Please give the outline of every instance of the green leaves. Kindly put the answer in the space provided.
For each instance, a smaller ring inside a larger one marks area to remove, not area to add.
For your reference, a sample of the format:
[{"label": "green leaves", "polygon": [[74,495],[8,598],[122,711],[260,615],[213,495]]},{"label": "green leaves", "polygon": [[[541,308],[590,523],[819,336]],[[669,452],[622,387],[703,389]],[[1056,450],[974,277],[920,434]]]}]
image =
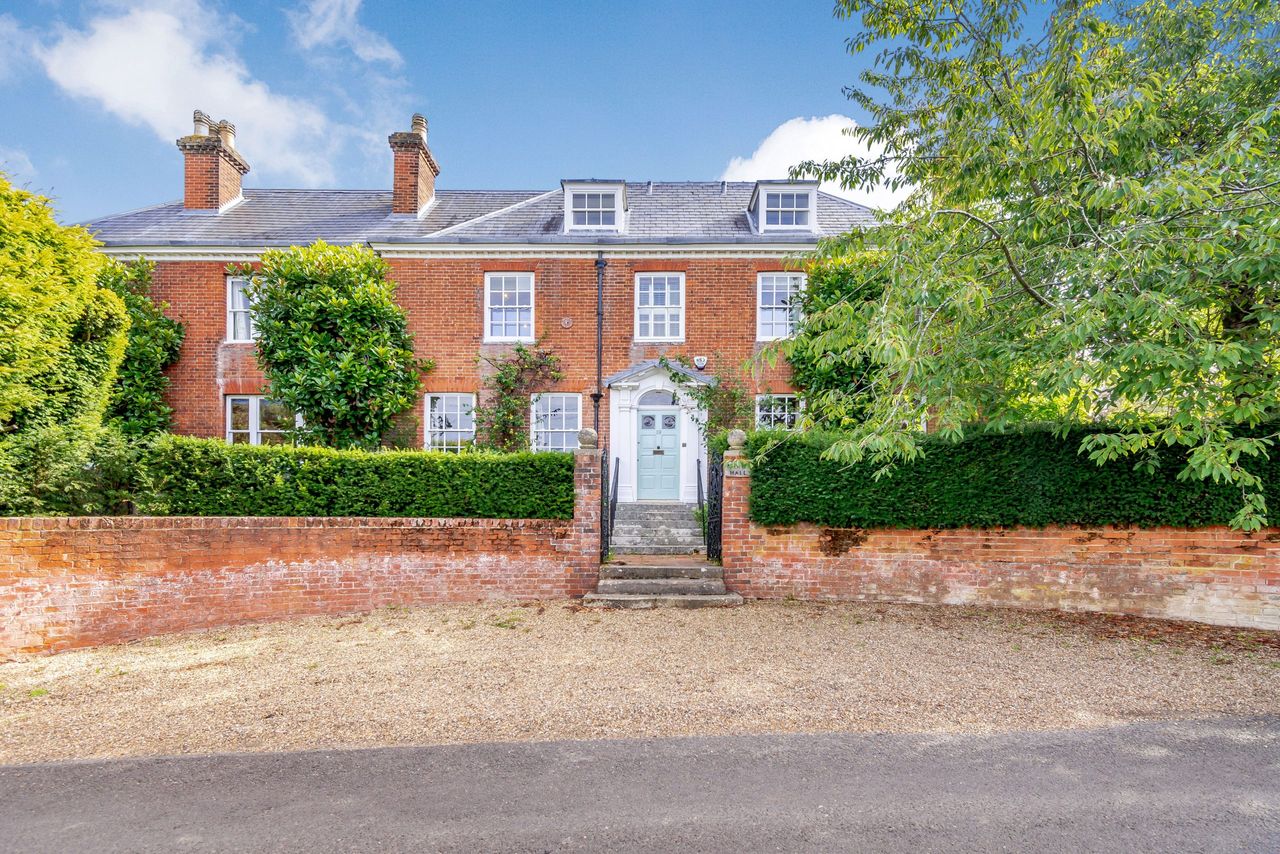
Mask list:
[{"label": "green leaves", "polygon": [[[890,450],[898,459],[890,468],[880,468],[868,459],[850,464],[833,451],[850,440],[841,434],[813,432],[803,436],[763,432],[750,435],[746,452],[753,458],[750,513],[760,525],[784,525],[803,522],[840,527],[950,528],[959,527],[1077,525],[1198,526],[1241,524],[1241,487],[1230,484],[1229,469],[1246,456],[1254,459],[1258,473],[1248,484],[1256,497],[1247,505],[1254,513],[1265,512],[1268,499],[1280,501],[1280,458],[1267,456],[1266,428],[1221,437],[1229,451],[1222,457],[1205,444],[1192,451],[1189,465],[1185,448],[1103,432],[1103,428],[1075,429],[1063,434],[1039,426],[1009,433],[978,436],[956,443],[935,436]],[[869,441],[892,441],[887,436],[866,437]]]},{"label": "green leaves", "polygon": [[88,433],[99,427],[114,376],[123,353],[128,322],[122,301],[109,290],[99,286],[95,278],[107,260],[96,252],[93,239],[83,228],[59,226],[46,198],[13,187],[0,173],[0,435],[55,425],[73,425]]},{"label": "green leaves", "polygon": [[553,452],[502,454],[483,452],[367,451],[269,446],[230,445],[219,440],[163,437],[150,448],[142,461],[150,482],[145,511],[167,515],[232,516],[361,516],[394,517],[573,518],[573,454]]},{"label": "green leaves", "polygon": [[498,356],[483,356],[479,359],[486,365],[485,392],[473,410],[477,447],[504,452],[526,451],[530,446],[530,402],[532,393],[542,391],[561,379],[559,356],[537,344],[532,348],[517,342],[506,352]]},{"label": "green leaves", "polygon": [[165,305],[153,302],[149,295],[154,264],[141,260],[132,264],[108,263],[98,275],[99,284],[117,294],[123,301],[130,321],[124,358],[117,372],[107,414],[113,426],[128,436],[140,436],[166,432],[171,426],[172,410],[163,396],[170,383],[165,370],[177,361],[185,332],[183,324],[164,315]]},{"label": "green leaves", "polygon": [[[1156,445],[1182,456],[1174,470],[1233,487],[1241,526],[1259,527],[1266,504],[1256,478],[1268,436],[1254,436],[1248,453],[1236,454],[1234,429],[1273,421],[1280,407],[1280,6],[1243,0],[1059,3],[1043,31],[1022,33],[1023,5],[995,0],[841,0],[837,12],[861,23],[852,48],[881,51],[854,96],[873,118],[858,134],[885,153],[870,160],[803,165],[800,171],[865,187],[900,176],[914,192],[881,226],[824,243],[818,262],[862,268],[861,279],[881,282],[880,296],[853,309],[845,303],[812,306],[806,326],[816,332],[795,351],[834,376],[860,378],[810,396],[811,415],[853,429],[830,450],[845,461],[883,466],[912,453],[924,424],[953,437],[1044,419],[1061,426],[1107,422],[1115,443],[1090,440],[1098,461],[1141,460]],[[849,419],[849,393],[857,388],[858,418]]]},{"label": "green leaves", "polygon": [[364,246],[338,247],[319,242],[310,246],[265,252],[258,270],[250,272],[258,357],[270,386],[270,394],[304,417],[298,437],[305,443],[342,448],[377,448],[394,425],[395,417],[416,405],[423,372],[431,370],[432,364],[415,356],[405,314],[396,301],[394,285],[388,280],[386,262]]}]

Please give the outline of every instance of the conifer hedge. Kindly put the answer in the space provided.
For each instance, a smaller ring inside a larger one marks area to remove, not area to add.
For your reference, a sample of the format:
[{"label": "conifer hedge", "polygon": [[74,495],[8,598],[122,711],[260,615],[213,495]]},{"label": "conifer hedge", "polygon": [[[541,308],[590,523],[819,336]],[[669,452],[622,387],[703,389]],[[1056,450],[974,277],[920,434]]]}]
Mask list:
[{"label": "conifer hedge", "polygon": [[500,454],[484,452],[366,451],[306,447],[230,445],[220,440],[164,437],[148,448],[143,463],[150,483],[146,512],[167,515],[224,516],[340,516],[517,518],[572,518],[574,505],[573,454],[552,452]]},{"label": "conifer hedge", "polygon": [[[1163,447],[1154,451],[1157,466],[1154,472],[1136,469],[1133,458],[1100,466],[1079,452],[1083,429],[1061,437],[1046,429],[1029,429],[1012,433],[981,435],[955,443],[932,437],[924,441],[922,458],[897,464],[886,477],[874,479],[875,465],[867,462],[852,464],[822,459],[822,454],[839,436],[828,433],[797,435],[761,432],[750,435],[746,450],[753,463],[749,514],[756,523],[769,526],[806,522],[833,527],[926,529],[931,528],[1068,525],[1203,526],[1228,524],[1241,506],[1241,488],[1196,479],[1177,480],[1185,459],[1185,449]],[[1280,515],[1280,452],[1267,459],[1250,460],[1250,468],[1262,475],[1269,512]]]}]

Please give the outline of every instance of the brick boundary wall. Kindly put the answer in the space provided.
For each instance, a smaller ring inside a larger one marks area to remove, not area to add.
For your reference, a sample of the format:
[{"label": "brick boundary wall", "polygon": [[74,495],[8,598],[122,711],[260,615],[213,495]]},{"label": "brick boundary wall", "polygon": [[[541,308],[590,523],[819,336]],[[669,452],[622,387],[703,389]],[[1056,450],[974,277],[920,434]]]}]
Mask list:
[{"label": "brick boundary wall", "polygon": [[355,613],[389,605],[563,598],[593,591],[598,580],[601,451],[592,447],[575,452],[575,517],[571,520],[356,518],[134,517],[0,518],[0,659],[19,653],[43,653],[135,639],[158,634],[305,616]]},{"label": "brick boundary wall", "polygon": [[807,524],[762,528],[749,520],[750,475],[739,451],[726,453],[723,505],[723,563],[726,586],[748,598],[978,605],[1116,613],[1264,629],[1280,630],[1280,528],[1249,534],[1221,527],[1204,529],[1081,527],[903,530],[899,529],[834,529]]}]

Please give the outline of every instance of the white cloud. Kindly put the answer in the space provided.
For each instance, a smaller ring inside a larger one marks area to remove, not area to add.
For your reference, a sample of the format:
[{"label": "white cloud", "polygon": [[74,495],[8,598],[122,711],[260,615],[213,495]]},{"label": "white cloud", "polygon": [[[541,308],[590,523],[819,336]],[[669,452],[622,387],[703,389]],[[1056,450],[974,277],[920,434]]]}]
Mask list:
[{"label": "white cloud", "polygon": [[20,186],[34,179],[38,172],[26,151],[14,148],[0,147],[0,172],[5,173],[13,184]]},{"label": "white cloud", "polygon": [[62,29],[53,41],[35,50],[49,77],[66,92],[92,101],[125,121],[150,127],[161,139],[172,140],[191,132],[191,111],[199,107],[217,119],[228,118],[237,126],[237,140],[251,165],[273,175],[289,176],[312,186],[334,181],[332,162],[341,138],[352,129],[332,126],[315,102],[276,93],[254,76],[226,43],[228,34],[237,31],[240,21],[219,14],[200,0],[152,0],[123,7],[119,5],[89,21],[84,30]]},{"label": "white cloud", "polygon": [[[766,137],[749,157],[733,157],[722,174],[722,180],[744,180],[779,179],[788,177],[790,169],[801,162],[838,160],[851,155],[870,157],[872,153],[866,144],[849,135],[846,131],[857,126],[853,119],[840,115],[830,115],[825,117],[795,118],[782,123]],[[867,190],[849,190],[828,181],[821,186],[823,190],[872,207],[891,208],[907,196],[905,188],[895,192],[883,187]]]},{"label": "white cloud", "polygon": [[363,0],[307,0],[301,6],[287,13],[294,39],[303,50],[312,50],[316,48],[345,45],[360,59],[366,62],[385,62],[397,68],[404,62],[402,56],[385,37],[362,26],[356,19]]},{"label": "white cloud", "polygon": [[12,15],[0,14],[0,81],[7,79],[16,73],[20,65],[29,60],[32,46],[32,37]]}]

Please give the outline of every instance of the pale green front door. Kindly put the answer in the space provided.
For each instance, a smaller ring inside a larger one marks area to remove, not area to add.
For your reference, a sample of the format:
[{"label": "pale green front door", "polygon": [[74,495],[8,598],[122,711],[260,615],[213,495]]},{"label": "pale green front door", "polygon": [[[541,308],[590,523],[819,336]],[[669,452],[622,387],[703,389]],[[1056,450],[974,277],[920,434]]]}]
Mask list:
[{"label": "pale green front door", "polygon": [[665,410],[641,410],[639,416],[637,474],[637,499],[642,500],[678,500],[680,459],[679,441],[679,409]]}]

